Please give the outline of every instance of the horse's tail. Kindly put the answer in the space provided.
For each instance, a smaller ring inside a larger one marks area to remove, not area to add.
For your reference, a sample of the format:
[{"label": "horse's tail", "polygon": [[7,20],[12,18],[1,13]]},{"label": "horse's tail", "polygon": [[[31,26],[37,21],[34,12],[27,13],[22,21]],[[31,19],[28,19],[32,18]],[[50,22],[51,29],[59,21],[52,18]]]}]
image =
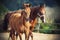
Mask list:
[{"label": "horse's tail", "polygon": [[11,15],[11,13],[7,13],[4,18],[3,25],[3,29],[6,30],[8,29],[9,18]]}]

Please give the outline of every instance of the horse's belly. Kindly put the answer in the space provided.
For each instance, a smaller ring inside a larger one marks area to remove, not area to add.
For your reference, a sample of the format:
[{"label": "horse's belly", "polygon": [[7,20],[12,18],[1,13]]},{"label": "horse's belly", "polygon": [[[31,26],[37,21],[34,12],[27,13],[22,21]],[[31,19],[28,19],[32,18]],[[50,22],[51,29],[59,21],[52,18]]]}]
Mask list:
[{"label": "horse's belly", "polygon": [[17,30],[22,33],[24,33],[25,28],[24,28],[23,24],[22,26],[17,27]]}]

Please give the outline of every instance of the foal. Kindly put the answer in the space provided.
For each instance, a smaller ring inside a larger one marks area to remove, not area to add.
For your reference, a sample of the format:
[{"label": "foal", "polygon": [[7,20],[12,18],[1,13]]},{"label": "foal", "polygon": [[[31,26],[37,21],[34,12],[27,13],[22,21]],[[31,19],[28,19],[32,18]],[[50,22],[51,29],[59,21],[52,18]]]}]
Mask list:
[{"label": "foal", "polygon": [[[26,39],[25,40],[30,40],[28,39],[29,31],[30,30],[30,26],[31,25],[29,21],[30,12],[31,11],[29,5],[28,4],[24,4],[25,7],[24,11],[21,12],[27,13],[24,15],[25,17],[21,21],[25,21],[19,25],[23,24],[25,27],[28,27],[25,30],[27,32],[25,34]],[[14,15],[12,16],[12,18],[10,17],[9,25],[11,25],[12,27],[11,27],[12,29],[11,29],[10,36],[11,36],[12,40],[15,40],[15,39],[13,39],[12,35],[14,34],[15,35],[15,32],[13,30],[16,30],[16,29],[12,28],[14,24],[14,21],[11,21],[14,20]],[[16,16],[18,16],[18,14],[17,14],[15,12]],[[17,37],[19,33],[16,36]],[[19,35],[20,37],[21,35]],[[23,15],[20,15],[23,16]],[[12,23],[13,22],[13,24]],[[21,38],[20,38],[22,40]],[[21,13],[22,14],[22,13]],[[25,15],[26,15],[26,16]],[[13,18],[13,19],[12,18]],[[16,25],[16,24],[15,24]],[[23,30],[23,29],[22,30]],[[13,32],[13,33],[12,32]],[[15,38],[15,37],[14,38]]]},{"label": "foal", "polygon": [[[26,23],[25,14],[23,13],[22,12],[21,17],[19,13],[15,13],[14,15],[13,13],[9,19],[9,25],[11,28],[12,29],[17,32],[20,38],[20,40],[22,40],[21,35],[23,33],[25,33],[25,37],[27,38],[24,39],[28,40],[29,31],[30,29],[29,30],[30,26],[26,26],[25,23]],[[12,33],[13,37],[12,35],[12,40],[15,40],[15,38],[13,34]]]}]

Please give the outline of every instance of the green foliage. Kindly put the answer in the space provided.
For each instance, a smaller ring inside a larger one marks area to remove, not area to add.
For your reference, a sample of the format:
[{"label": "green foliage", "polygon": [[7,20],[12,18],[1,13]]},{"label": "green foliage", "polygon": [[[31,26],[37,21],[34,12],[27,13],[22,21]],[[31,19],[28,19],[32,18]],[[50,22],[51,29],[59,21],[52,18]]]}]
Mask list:
[{"label": "green foliage", "polygon": [[52,31],[56,30],[57,28],[58,27],[54,24],[46,23],[41,23],[41,27],[42,31],[41,29],[40,32],[47,33],[54,33]]},{"label": "green foliage", "polygon": [[9,10],[5,7],[5,6],[1,4],[0,7],[0,13],[4,13],[5,12]]},{"label": "green foliage", "polygon": [[45,30],[50,29],[56,29],[56,25],[52,23],[42,23],[40,24],[42,28],[43,29],[47,29]]},{"label": "green foliage", "polygon": [[59,24],[51,23],[40,23],[40,25],[39,29],[40,30],[36,29],[38,26],[35,27],[35,30],[33,31],[38,32],[38,31],[41,33],[49,33],[47,34],[54,33],[59,33],[58,30],[59,32],[58,28],[59,29],[58,25],[59,27]]},{"label": "green foliage", "polygon": [[4,16],[8,11],[8,9],[2,4],[0,4],[0,19],[1,21],[4,17]]}]

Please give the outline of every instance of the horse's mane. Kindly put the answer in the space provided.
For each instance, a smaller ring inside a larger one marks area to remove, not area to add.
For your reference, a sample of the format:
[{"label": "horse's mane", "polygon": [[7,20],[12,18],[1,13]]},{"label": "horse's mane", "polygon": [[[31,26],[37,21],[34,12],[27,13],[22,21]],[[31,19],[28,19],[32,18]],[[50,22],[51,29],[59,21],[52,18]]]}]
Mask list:
[{"label": "horse's mane", "polygon": [[33,7],[29,7],[31,8],[31,12],[30,17],[31,19],[35,19],[39,10],[40,6],[35,6]]},{"label": "horse's mane", "polygon": [[36,6],[32,7],[29,8],[33,9],[31,8],[36,9],[40,8],[40,6],[39,6]]},{"label": "horse's mane", "polygon": [[17,10],[11,11],[6,12],[10,14],[11,13],[20,13],[25,9],[21,9]]}]

